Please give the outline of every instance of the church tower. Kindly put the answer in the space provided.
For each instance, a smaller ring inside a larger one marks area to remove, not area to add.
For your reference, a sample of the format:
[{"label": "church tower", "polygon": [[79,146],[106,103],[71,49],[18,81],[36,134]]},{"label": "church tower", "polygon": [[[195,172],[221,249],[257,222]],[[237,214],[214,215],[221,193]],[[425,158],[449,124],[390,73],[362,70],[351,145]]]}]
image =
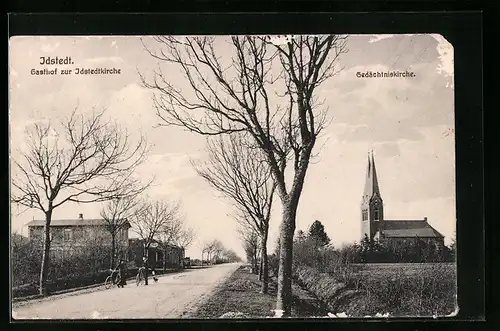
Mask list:
[{"label": "church tower", "polygon": [[383,206],[383,200],[382,200],[379,188],[373,152],[373,150],[368,156],[368,165],[366,174],[364,191],[361,204],[361,241],[367,235],[369,239],[374,239],[379,237],[379,230],[384,219]]}]

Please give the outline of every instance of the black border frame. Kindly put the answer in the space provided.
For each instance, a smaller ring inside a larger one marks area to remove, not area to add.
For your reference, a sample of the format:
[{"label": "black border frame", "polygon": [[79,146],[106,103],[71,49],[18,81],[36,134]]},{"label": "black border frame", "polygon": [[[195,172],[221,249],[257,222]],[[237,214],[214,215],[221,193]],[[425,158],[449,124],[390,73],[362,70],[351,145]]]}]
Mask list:
[{"label": "black border frame", "polygon": [[[483,112],[482,13],[477,11],[461,12],[352,13],[240,13],[114,14],[110,13],[50,14],[11,14],[8,19],[8,36],[23,35],[89,35],[186,34],[230,34],[261,33],[271,34],[326,33],[331,31],[337,33],[439,33],[455,46],[455,120],[456,138],[457,228],[459,283],[459,301],[460,311],[458,317],[442,320],[392,319],[383,323],[375,323],[371,320],[277,320],[227,321],[201,320],[159,321],[143,320],[112,322],[79,321],[73,322],[42,321],[44,325],[52,327],[57,326],[78,329],[126,329],[134,327],[132,323],[140,323],[143,328],[166,327],[219,329],[226,325],[231,329],[256,329],[325,327],[343,327],[359,329],[365,326],[388,329],[414,328],[435,329],[449,327],[456,329],[470,329],[472,323],[455,323],[475,320],[480,321],[485,319],[485,241],[483,167]],[[9,326],[21,329],[37,327],[40,322],[23,322],[14,322]]]}]

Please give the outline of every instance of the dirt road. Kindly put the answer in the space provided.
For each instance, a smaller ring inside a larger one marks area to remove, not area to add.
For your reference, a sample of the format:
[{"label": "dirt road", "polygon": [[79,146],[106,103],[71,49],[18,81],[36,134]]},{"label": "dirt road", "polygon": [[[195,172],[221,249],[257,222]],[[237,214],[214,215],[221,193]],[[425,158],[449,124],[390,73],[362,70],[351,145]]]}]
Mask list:
[{"label": "dirt road", "polygon": [[12,305],[13,316],[16,320],[23,319],[138,319],[189,318],[189,316],[206,297],[210,296],[211,292],[217,285],[228,277],[238,268],[239,264],[224,264],[206,268],[189,269],[182,273],[160,276],[157,284],[151,281],[148,286],[138,286],[134,283],[129,282],[125,288],[100,289],[90,293],[56,296],[47,298],[37,302]]}]

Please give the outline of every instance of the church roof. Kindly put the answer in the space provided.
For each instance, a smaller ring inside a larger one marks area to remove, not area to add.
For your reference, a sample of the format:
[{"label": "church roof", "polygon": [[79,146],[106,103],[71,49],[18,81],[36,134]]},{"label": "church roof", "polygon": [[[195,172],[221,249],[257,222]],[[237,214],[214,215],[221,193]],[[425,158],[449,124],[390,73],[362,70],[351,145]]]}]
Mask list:
[{"label": "church roof", "polygon": [[385,238],[409,238],[413,237],[430,238],[440,238],[445,237],[436,230],[425,220],[384,220],[381,225],[382,225],[382,233]]},{"label": "church roof", "polygon": [[[104,226],[107,224],[104,219],[52,219],[51,222],[51,227],[62,226]],[[29,227],[36,227],[45,226],[45,220],[33,220],[26,225]],[[128,221],[124,223],[130,225]]]}]

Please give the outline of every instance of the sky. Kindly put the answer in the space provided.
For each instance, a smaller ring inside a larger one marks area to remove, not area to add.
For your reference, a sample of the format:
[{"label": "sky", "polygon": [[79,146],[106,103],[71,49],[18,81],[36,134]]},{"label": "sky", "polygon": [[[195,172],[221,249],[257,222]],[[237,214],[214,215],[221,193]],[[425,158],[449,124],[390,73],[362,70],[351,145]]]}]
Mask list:
[{"label": "sky", "polygon": [[[347,52],[338,60],[342,70],[318,88],[318,97],[324,99],[331,121],[317,142],[314,152],[318,154],[309,167],[296,218],[297,230],[306,230],[313,221],[320,220],[335,246],[357,241],[360,236],[360,206],[367,164],[367,152],[373,150],[386,219],[427,219],[430,224],[444,235],[447,244],[454,234],[456,223],[455,192],[455,165],[453,47],[441,35],[348,35]],[[242,246],[235,221],[229,216],[233,211],[231,203],[196,174],[189,161],[206,159],[205,137],[174,127],[157,126],[161,123],[152,104],[152,91],[141,86],[138,72],[148,74],[161,65],[145,51],[139,36],[74,37],[48,36],[44,37],[14,37],[9,40],[9,83],[11,159],[19,160],[19,151],[26,149],[24,131],[36,122],[49,120],[54,123],[65,117],[76,107],[83,113],[105,108],[107,115],[136,136],[141,132],[145,134],[152,147],[146,162],[136,172],[146,179],[155,174],[155,184],[147,193],[154,199],[179,200],[182,204],[182,212],[188,226],[195,229],[196,239],[186,252],[186,256],[200,257],[202,244],[215,238],[244,257]],[[31,75],[31,69],[44,69],[39,63],[41,57],[71,57],[74,64],[58,68],[78,68],[115,67],[122,72],[118,75]],[[81,212],[88,218],[99,218],[101,205],[68,203],[55,210],[53,218],[77,218]],[[11,230],[27,235],[26,223],[34,219],[43,219],[43,212],[11,205]],[[411,78],[358,78],[356,72],[388,70],[410,71],[416,74]],[[269,246],[273,249],[277,238],[281,212],[279,202],[274,204],[270,227]],[[232,54],[223,36],[218,36],[217,50],[224,58]],[[182,82],[182,76],[174,70],[168,70],[169,80]],[[150,36],[142,37],[145,43],[153,42]]]}]

